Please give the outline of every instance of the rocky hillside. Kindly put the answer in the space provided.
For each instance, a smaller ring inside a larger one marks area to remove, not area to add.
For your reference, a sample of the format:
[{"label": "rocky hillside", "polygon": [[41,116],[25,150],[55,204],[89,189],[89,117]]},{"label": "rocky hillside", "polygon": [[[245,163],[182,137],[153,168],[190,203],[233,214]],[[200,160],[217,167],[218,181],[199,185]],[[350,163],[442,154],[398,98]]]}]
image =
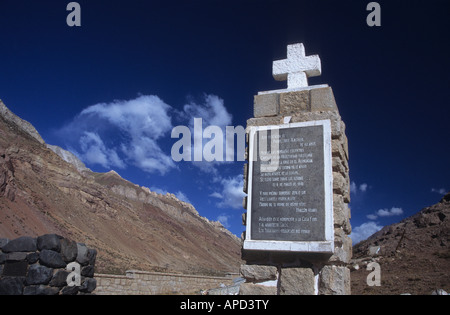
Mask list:
[{"label": "rocky hillside", "polygon": [[98,251],[96,271],[106,273],[124,273],[126,269],[161,270],[190,273],[217,274],[225,272],[237,272],[240,264],[240,241],[220,224],[201,217],[191,204],[180,201],[172,194],[162,195],[152,192],[147,188],[136,185],[120,177],[116,172],[96,173],[89,170],[72,154],[57,147],[47,146],[33,126],[15,115],[0,101],[0,237],[14,238],[25,235],[36,236],[48,233],[55,233],[85,243]]},{"label": "rocky hillside", "polygon": [[[387,226],[364,241],[354,246],[353,251],[352,294],[400,294],[404,293],[417,294],[430,294],[437,289],[443,289],[450,293],[450,191],[437,204],[423,209],[418,213],[395,224]],[[368,287],[366,283],[367,277],[371,271],[366,271],[366,264],[374,260],[379,263],[381,270],[381,286]]]}]

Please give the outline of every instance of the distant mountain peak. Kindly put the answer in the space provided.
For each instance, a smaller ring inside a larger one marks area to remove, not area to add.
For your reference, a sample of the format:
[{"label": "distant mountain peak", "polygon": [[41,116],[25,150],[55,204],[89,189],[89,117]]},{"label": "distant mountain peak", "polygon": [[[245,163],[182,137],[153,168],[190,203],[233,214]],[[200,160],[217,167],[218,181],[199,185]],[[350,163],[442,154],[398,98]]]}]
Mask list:
[{"label": "distant mountain peak", "polygon": [[22,119],[9,110],[9,108],[4,104],[2,100],[0,100],[0,116],[1,116],[7,121],[14,124],[19,127],[22,131],[26,133],[35,139],[39,142],[43,144],[45,143],[41,136],[40,135],[34,127],[34,126],[25,120]]},{"label": "distant mountain peak", "polygon": [[0,100],[0,115],[7,121],[17,126],[21,130],[36,140],[40,143],[45,145],[59,156],[65,161],[73,165],[80,172],[84,171],[89,170],[81,160],[72,153],[58,146],[54,145],[46,144],[45,142],[33,125],[27,121],[22,119],[16,115]]}]

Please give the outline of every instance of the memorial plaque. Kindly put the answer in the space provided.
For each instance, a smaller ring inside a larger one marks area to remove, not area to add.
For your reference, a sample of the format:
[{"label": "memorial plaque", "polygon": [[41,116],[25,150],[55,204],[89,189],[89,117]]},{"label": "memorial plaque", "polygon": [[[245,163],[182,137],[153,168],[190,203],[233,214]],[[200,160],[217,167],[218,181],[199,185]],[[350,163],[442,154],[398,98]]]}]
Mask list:
[{"label": "memorial plaque", "polygon": [[[250,153],[247,226],[246,241],[244,248],[265,249],[303,251],[331,251],[330,247],[321,248],[325,241],[329,244],[333,239],[331,144],[330,122],[325,120],[274,126],[253,127],[250,132]],[[311,246],[314,242],[318,242],[315,246]]]}]

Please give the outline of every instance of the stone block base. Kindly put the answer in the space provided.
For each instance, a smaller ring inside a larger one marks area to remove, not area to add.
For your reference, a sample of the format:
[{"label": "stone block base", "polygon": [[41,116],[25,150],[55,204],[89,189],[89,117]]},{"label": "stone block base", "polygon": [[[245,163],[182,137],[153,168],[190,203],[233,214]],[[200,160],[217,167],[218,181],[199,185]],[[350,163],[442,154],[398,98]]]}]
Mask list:
[{"label": "stone block base", "polygon": [[239,293],[241,295],[351,295],[350,282],[350,272],[348,267],[331,265],[319,266],[311,265],[311,267],[290,267],[259,265],[249,265],[245,264],[241,266],[241,276],[246,279],[246,283],[242,284]]}]

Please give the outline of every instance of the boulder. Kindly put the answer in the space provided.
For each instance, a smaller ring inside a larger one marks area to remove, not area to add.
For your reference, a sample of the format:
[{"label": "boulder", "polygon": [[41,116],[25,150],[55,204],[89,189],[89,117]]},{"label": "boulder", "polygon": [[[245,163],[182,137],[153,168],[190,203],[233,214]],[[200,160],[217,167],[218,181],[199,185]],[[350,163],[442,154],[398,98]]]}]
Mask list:
[{"label": "boulder", "polygon": [[81,265],[86,265],[89,263],[88,250],[88,249],[86,245],[82,243],[77,243],[77,253],[76,262],[77,262]]},{"label": "boulder", "polygon": [[39,260],[42,265],[52,268],[65,268],[67,264],[66,263],[62,258],[61,254],[57,252],[51,250],[47,250],[45,249],[40,252],[40,255]]},{"label": "boulder", "polygon": [[74,241],[69,240],[64,238],[63,240],[62,238],[60,242],[61,246],[61,254],[64,261],[68,263],[73,261],[77,258],[78,250],[77,243]]},{"label": "boulder", "polygon": [[37,249],[41,251],[45,249],[59,252],[61,248],[60,242],[61,236],[54,234],[44,234],[46,235],[39,236],[37,239]]},{"label": "boulder", "polygon": [[35,253],[28,253],[26,257],[26,262],[27,260],[28,264],[32,264],[36,263],[39,259],[39,253],[37,252],[33,252]]},{"label": "boulder", "polygon": [[88,252],[89,265],[94,266],[95,264],[97,254],[97,250],[95,249],[89,249]]},{"label": "boulder", "polygon": [[76,262],[83,266],[84,266],[89,264],[94,266],[97,253],[98,252],[94,249],[88,249],[86,245],[82,243],[77,243],[77,248],[78,254],[77,252]]},{"label": "boulder", "polygon": [[36,239],[31,237],[25,236],[15,239],[10,241],[5,245],[2,247],[2,251],[6,253],[13,252],[33,252],[37,250],[37,243]]},{"label": "boulder", "polygon": [[22,277],[5,277],[1,279],[0,280],[0,295],[21,295],[23,291],[24,285],[24,278]]},{"label": "boulder", "polygon": [[66,286],[60,291],[62,295],[76,295],[79,291],[80,287],[76,286]]},{"label": "boulder", "polygon": [[58,270],[53,276],[49,284],[50,286],[55,287],[62,287],[67,286],[67,282],[66,280],[69,274],[69,272],[64,270]]},{"label": "boulder", "polygon": [[9,239],[7,238],[0,238],[0,251],[9,241]]},{"label": "boulder", "polygon": [[80,288],[79,289],[80,291],[85,293],[89,293],[93,292],[96,288],[97,283],[95,279],[91,278],[85,278],[85,279],[82,284]]},{"label": "boulder", "polygon": [[11,252],[6,255],[6,261],[24,261],[26,259],[27,255],[27,253],[23,252]]},{"label": "boulder", "polygon": [[87,265],[89,266],[84,266],[81,270],[81,276],[86,277],[93,277],[94,275],[94,267],[91,265]]},{"label": "boulder", "polygon": [[45,267],[45,266],[38,265],[34,264],[36,265],[31,265],[28,270],[26,281],[27,285],[48,284],[52,278],[53,274],[53,269]]}]

